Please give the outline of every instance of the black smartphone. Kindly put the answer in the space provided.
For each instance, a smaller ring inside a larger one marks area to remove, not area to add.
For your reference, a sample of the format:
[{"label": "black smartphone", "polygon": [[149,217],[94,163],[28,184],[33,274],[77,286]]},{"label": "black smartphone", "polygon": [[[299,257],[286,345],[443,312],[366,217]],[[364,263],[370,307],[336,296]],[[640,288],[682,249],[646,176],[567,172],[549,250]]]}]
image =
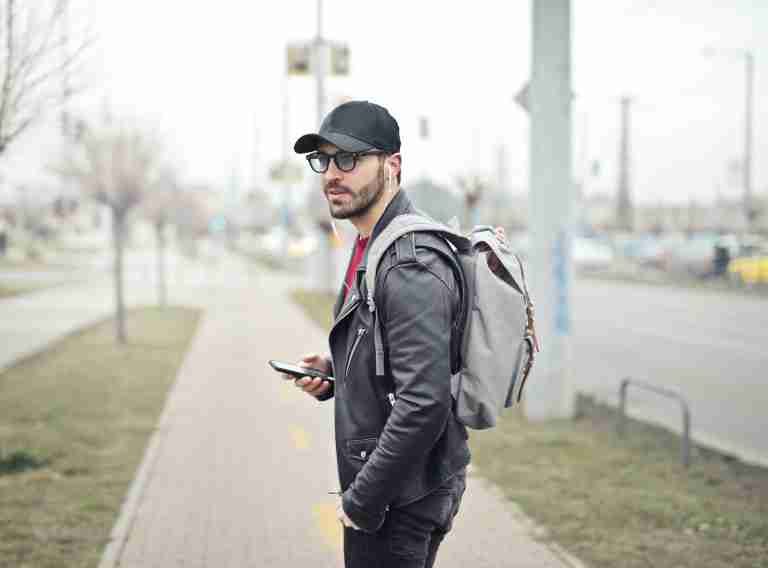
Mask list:
[{"label": "black smartphone", "polygon": [[326,381],[332,382],[333,378],[326,374],[318,370],[304,367],[281,361],[271,360],[267,362],[276,371],[290,375],[297,379],[306,376],[313,378],[320,378]]}]

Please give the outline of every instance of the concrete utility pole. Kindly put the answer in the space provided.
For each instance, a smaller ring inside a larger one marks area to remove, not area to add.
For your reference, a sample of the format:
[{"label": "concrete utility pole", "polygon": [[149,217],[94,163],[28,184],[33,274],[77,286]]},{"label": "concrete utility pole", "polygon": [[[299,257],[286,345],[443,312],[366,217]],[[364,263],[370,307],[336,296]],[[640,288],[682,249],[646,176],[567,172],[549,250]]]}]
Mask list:
[{"label": "concrete utility pole", "polygon": [[702,50],[702,54],[707,57],[720,56],[743,59],[745,67],[745,97],[744,120],[744,147],[741,167],[743,196],[743,209],[748,228],[752,228],[758,214],[753,199],[752,177],[753,129],[754,118],[753,113],[754,83],[754,54],[748,49],[723,49],[708,47]]},{"label": "concrete utility pole", "polygon": [[754,57],[751,51],[745,51],[743,55],[745,60],[745,129],[743,175],[744,201],[745,214],[749,229],[751,229],[757,216],[757,211],[754,205],[752,190],[752,160],[753,104],[754,74]]},{"label": "concrete utility pole", "polygon": [[530,419],[570,418],[573,414],[574,397],[570,380],[570,305],[572,208],[573,194],[571,146],[571,125],[570,0],[532,0],[532,73],[527,99],[530,115],[530,170],[531,236],[530,276],[532,293],[536,302],[537,326],[542,343],[542,351],[526,388],[525,411]]},{"label": "concrete utility pole", "polygon": [[617,228],[626,231],[632,231],[634,226],[633,219],[633,214],[630,191],[630,108],[633,101],[630,97],[621,97],[620,103],[621,105],[621,129],[619,155],[619,170],[617,204]]},{"label": "concrete utility pole", "polygon": [[499,144],[496,150],[496,173],[497,191],[501,192],[505,192],[509,191],[509,177],[507,157],[507,150],[505,144]]}]

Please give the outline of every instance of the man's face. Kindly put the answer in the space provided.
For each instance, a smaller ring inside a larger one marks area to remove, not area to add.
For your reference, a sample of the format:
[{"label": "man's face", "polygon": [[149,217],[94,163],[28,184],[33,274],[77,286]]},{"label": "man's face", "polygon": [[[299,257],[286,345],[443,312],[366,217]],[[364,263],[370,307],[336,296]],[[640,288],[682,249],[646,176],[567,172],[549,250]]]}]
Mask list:
[{"label": "man's face", "polygon": [[[355,168],[349,172],[341,171],[332,159],[329,164],[328,169],[323,175],[323,190],[328,202],[331,216],[337,219],[347,219],[364,215],[374,205],[380,200],[384,192],[386,179],[382,161],[377,154],[358,157]],[[317,151],[331,155],[339,151],[338,147],[328,144],[322,144]]]}]

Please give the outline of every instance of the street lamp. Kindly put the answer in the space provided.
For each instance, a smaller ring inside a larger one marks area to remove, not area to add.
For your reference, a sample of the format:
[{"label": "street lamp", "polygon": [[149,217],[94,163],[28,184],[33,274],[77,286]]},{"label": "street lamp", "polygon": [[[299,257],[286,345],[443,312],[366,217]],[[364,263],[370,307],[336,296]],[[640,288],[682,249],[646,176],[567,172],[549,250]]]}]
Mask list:
[{"label": "street lamp", "polygon": [[745,97],[744,120],[744,143],[742,171],[742,182],[744,194],[743,199],[743,205],[748,227],[752,227],[758,212],[754,205],[752,191],[752,152],[754,77],[754,55],[749,49],[718,49],[711,47],[702,49],[702,53],[705,57],[722,56],[743,59],[745,66]]}]

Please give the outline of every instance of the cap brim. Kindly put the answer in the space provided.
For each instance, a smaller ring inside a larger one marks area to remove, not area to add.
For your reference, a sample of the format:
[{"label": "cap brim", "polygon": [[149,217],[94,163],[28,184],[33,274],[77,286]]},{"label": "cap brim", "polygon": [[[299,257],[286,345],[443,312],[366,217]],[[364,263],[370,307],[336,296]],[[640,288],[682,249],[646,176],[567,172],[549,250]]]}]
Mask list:
[{"label": "cap brim", "polygon": [[333,145],[343,151],[352,152],[359,152],[373,149],[372,145],[347,135],[339,133],[327,133],[322,136],[312,133],[301,136],[294,145],[294,152],[301,154],[311,152],[317,150],[320,145],[325,143]]}]

